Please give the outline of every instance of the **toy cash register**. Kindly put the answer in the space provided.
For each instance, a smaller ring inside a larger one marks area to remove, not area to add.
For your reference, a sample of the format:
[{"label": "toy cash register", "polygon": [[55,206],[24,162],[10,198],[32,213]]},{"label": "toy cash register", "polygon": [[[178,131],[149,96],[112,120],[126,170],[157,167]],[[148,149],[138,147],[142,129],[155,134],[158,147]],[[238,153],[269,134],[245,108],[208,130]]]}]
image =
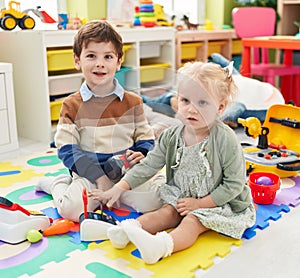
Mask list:
[{"label": "toy cash register", "polygon": [[39,230],[43,230],[49,226],[52,222],[52,219],[41,213],[37,212],[29,211],[16,203],[14,203],[4,197],[0,197],[0,240],[5,242],[14,244],[19,243],[27,239],[27,234],[31,229]]},{"label": "toy cash register", "polygon": [[88,200],[87,195],[86,189],[84,188],[82,195],[84,206],[84,212],[80,215],[79,219],[80,223],[80,240],[83,241],[92,241],[103,240],[107,239],[107,234],[106,232],[108,228],[112,226],[117,224],[116,220],[111,216],[107,215],[103,213],[103,209],[101,207],[101,213],[93,212],[88,212],[87,209]]},{"label": "toy cash register", "polygon": [[276,174],[283,178],[297,175],[300,168],[300,161],[299,157],[300,149],[300,108],[295,106],[278,104],[270,107],[267,112],[265,121],[263,127],[257,118],[252,117],[245,119],[238,119],[238,122],[244,126],[246,134],[254,138],[258,137],[258,142],[257,147],[246,143],[242,143],[248,174],[252,172],[271,172]]}]

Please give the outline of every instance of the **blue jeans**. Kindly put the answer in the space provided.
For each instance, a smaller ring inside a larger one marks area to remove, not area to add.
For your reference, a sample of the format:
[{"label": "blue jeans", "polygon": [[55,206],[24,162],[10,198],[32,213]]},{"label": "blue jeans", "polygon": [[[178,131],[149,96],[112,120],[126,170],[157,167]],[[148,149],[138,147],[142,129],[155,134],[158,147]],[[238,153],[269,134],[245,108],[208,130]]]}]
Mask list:
[{"label": "blue jeans", "polygon": [[237,123],[237,118],[241,118],[245,119],[249,117],[254,117],[258,118],[261,122],[264,122],[266,115],[267,110],[250,110],[246,108],[246,107],[243,103],[237,102],[232,102],[232,103],[228,105],[221,117],[222,121],[227,122],[232,122]]},{"label": "blue jeans", "polygon": [[172,109],[171,104],[171,98],[175,96],[175,93],[173,92],[167,92],[157,97],[155,97],[153,98],[145,95],[141,95],[144,103],[151,107],[153,110],[153,111],[162,113],[172,117],[177,113]]}]

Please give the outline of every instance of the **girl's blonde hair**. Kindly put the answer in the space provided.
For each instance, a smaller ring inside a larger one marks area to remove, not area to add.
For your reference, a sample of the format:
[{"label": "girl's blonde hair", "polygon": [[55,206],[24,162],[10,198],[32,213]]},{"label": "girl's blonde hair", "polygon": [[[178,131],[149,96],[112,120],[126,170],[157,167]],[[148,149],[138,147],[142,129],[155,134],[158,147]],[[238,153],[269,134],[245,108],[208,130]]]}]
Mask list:
[{"label": "girl's blonde hair", "polygon": [[205,63],[201,62],[188,62],[182,67],[178,70],[179,76],[179,81],[187,77],[193,80],[198,82],[201,86],[211,94],[221,101],[225,100],[227,103],[234,99],[237,93],[237,88],[232,78],[231,74],[228,73],[228,70],[222,68],[220,65],[210,62]]}]

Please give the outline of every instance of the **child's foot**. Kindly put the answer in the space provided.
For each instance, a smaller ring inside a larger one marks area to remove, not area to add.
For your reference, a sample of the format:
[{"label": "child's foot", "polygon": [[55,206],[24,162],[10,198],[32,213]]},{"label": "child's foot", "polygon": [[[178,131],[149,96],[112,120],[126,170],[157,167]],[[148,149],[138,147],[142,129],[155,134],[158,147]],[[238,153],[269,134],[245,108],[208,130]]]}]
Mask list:
[{"label": "child's foot", "polygon": [[52,194],[52,189],[54,185],[58,182],[62,181],[67,182],[69,183],[72,178],[70,176],[63,174],[56,177],[50,176],[41,178],[37,184],[35,186],[35,190],[38,191],[42,191],[50,195]]},{"label": "child's foot", "polygon": [[[119,223],[118,225],[112,227],[107,230],[107,236],[108,238],[111,242],[113,246],[117,249],[124,249],[130,241],[126,233]],[[130,222],[132,226],[137,228],[141,228],[141,226],[139,222],[135,219],[128,219],[121,222]]]},{"label": "child's foot", "polygon": [[162,258],[171,255],[174,246],[172,236],[166,232],[160,232],[155,235],[149,233],[141,228],[137,228],[129,223],[120,222],[122,227],[126,233],[130,241],[136,246],[140,253],[143,260],[148,264],[153,264],[157,262]]}]

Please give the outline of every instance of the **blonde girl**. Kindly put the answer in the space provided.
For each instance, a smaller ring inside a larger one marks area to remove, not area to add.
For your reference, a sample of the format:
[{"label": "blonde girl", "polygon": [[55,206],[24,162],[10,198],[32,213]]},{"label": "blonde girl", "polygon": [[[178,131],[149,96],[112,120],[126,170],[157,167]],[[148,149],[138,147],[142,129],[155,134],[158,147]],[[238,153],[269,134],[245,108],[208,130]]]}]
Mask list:
[{"label": "blonde girl", "polygon": [[[167,178],[166,183],[160,186],[160,195],[164,203],[163,207],[155,211],[144,214],[136,219],[127,219],[108,229],[107,234],[113,246],[120,249],[125,247],[130,241],[135,245],[140,252],[142,259],[149,264],[155,263],[162,258],[192,246],[200,235],[206,231],[212,230],[234,238],[241,238],[246,229],[254,225],[255,221],[255,211],[252,203],[249,189],[245,182],[246,178],[245,163],[241,146],[234,132],[219,119],[236,90],[235,84],[232,79],[230,66],[224,70],[217,64],[197,62],[185,64],[179,71],[178,92],[178,111],[177,116],[183,124],[171,127],[162,133],[157,144],[153,150],[127,173],[122,180],[111,189],[105,192],[96,189],[89,193],[91,197],[104,203],[110,208],[119,198],[122,193],[134,188],[148,180],[165,166]],[[164,230],[173,229],[168,233]]]}]

